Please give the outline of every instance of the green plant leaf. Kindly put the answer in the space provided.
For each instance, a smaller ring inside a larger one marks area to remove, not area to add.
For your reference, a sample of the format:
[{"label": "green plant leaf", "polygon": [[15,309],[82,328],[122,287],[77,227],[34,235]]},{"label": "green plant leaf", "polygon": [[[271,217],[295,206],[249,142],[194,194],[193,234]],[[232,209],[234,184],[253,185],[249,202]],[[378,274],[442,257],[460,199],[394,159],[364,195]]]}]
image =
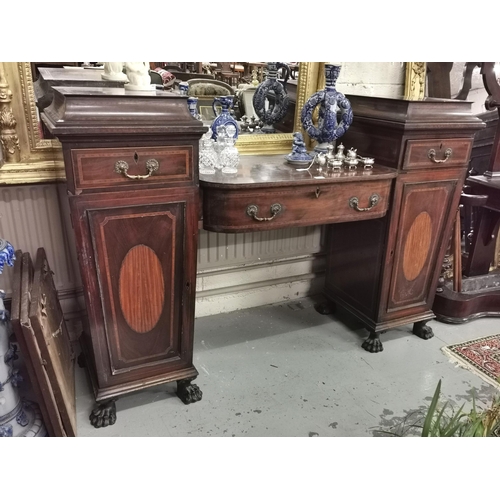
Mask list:
[{"label": "green plant leaf", "polygon": [[440,392],[441,386],[441,379],[437,385],[433,398],[430,405],[423,425],[421,437],[429,437],[430,429],[431,431],[431,426],[434,415],[439,399]]},{"label": "green plant leaf", "polygon": [[464,405],[462,405],[459,410],[455,413],[453,415],[443,430],[442,435],[444,437],[451,437],[455,436],[455,433],[465,424],[461,420],[467,416],[463,412]]}]

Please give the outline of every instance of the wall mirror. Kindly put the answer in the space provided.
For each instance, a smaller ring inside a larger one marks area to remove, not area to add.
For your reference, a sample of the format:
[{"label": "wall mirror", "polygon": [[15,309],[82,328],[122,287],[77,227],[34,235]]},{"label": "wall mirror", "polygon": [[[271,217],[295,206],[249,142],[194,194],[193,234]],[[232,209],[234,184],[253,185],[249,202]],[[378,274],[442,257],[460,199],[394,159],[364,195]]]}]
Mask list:
[{"label": "wall mirror", "polygon": [[[7,131],[15,141],[13,155],[8,157],[4,154],[4,163],[0,171],[0,184],[19,184],[56,181],[65,179],[64,167],[61,147],[57,140],[44,138],[36,103],[34,81],[37,77],[33,64],[28,62],[0,62],[0,93],[7,96],[1,103],[3,109],[14,117],[15,125],[11,131]],[[295,93],[295,106],[293,115],[290,119],[290,128],[286,131],[278,130],[272,134],[242,134],[238,141],[238,148],[242,154],[285,154],[290,153],[294,131],[301,130],[300,112],[309,96],[324,86],[323,63],[317,62],[299,62],[294,69],[293,81],[287,84],[291,93]],[[404,86],[406,93],[420,94],[425,85],[425,63],[406,63],[407,82]],[[197,77],[196,73],[190,72],[189,77]],[[424,69],[422,82],[422,64]]]},{"label": "wall mirror", "polygon": [[[293,69],[293,76],[287,84],[293,94],[294,100],[294,113],[289,127],[290,131],[278,131],[273,134],[256,134],[252,133],[242,134],[238,141],[238,148],[242,154],[288,153],[291,148],[293,131],[300,129],[300,112],[307,98],[316,91],[319,62],[298,62]],[[58,141],[54,140],[43,139],[38,111],[36,105],[32,68],[31,63],[4,63],[8,64],[17,64],[17,73],[22,99],[30,148],[37,151],[53,151],[60,148]],[[190,76],[202,76],[195,73]],[[263,63],[253,63],[254,65]]]}]

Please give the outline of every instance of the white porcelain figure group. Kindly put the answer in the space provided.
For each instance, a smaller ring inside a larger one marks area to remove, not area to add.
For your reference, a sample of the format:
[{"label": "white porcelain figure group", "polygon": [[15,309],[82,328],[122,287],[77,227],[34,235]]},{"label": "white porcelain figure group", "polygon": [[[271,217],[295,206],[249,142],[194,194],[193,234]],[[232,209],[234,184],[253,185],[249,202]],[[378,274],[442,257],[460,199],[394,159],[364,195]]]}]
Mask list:
[{"label": "white porcelain figure group", "polygon": [[[124,86],[126,90],[139,91],[150,91],[155,90],[151,83],[151,78],[149,74],[149,62],[104,62],[104,70],[101,77],[106,80],[121,81],[129,81]],[[125,73],[123,73],[123,69],[125,69]]]}]

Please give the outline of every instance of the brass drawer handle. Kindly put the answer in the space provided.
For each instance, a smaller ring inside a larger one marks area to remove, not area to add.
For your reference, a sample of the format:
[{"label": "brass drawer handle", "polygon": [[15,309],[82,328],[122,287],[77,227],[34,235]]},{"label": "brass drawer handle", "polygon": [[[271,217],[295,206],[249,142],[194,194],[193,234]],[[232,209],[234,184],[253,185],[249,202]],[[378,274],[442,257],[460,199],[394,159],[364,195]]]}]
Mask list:
[{"label": "brass drawer handle", "polygon": [[260,222],[263,221],[270,221],[274,219],[282,210],[282,204],[276,203],[271,206],[270,211],[272,215],[271,217],[258,217],[257,215],[259,208],[255,205],[249,205],[246,210],[247,215],[251,217],[255,220]]},{"label": "brass drawer handle", "polygon": [[359,208],[358,203],[359,205],[359,199],[356,197],[351,197],[349,200],[349,206],[354,209],[360,212],[368,211],[375,207],[378,203],[381,197],[377,194],[372,194],[370,198],[370,203],[369,207],[363,208]]},{"label": "brass drawer handle", "polygon": [[428,153],[428,158],[429,158],[435,163],[443,163],[447,161],[451,156],[452,154],[452,150],[451,148],[447,148],[444,153],[445,157],[444,159],[435,159],[436,153],[435,149],[430,149]]},{"label": "brass drawer handle", "polygon": [[155,159],[151,159],[146,161],[146,168],[148,172],[146,175],[132,175],[128,174],[128,170],[129,166],[127,162],[122,160],[116,161],[114,169],[118,174],[122,174],[126,177],[130,179],[137,180],[147,179],[155,172],[159,169],[159,162]]}]

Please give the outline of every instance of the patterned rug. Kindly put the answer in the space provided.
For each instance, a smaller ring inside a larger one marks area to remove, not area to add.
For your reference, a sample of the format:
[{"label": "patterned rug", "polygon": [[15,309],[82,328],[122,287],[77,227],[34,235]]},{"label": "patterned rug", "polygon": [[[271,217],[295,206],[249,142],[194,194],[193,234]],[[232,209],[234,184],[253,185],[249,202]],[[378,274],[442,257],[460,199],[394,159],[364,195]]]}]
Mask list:
[{"label": "patterned rug", "polygon": [[443,351],[459,364],[464,367],[475,373],[488,383],[499,389],[500,389],[500,334],[485,337],[448,346],[442,348]]}]

